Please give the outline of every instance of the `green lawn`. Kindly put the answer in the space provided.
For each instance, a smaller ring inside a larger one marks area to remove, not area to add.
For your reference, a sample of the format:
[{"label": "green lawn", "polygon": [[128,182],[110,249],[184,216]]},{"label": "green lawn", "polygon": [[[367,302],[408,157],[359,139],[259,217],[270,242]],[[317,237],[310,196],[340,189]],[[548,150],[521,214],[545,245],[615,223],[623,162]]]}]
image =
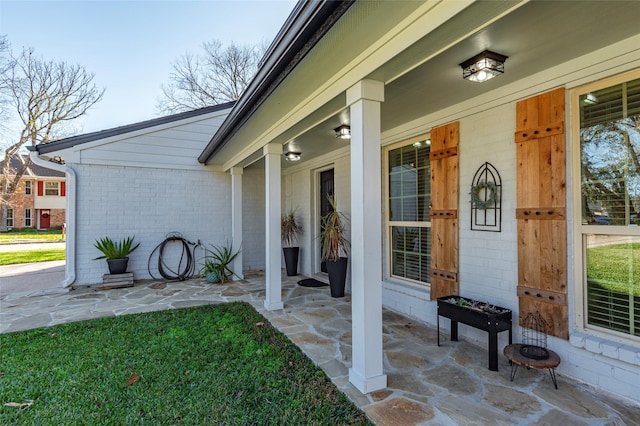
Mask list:
[{"label": "green lawn", "polygon": [[233,303],[101,319],[0,335],[0,424],[113,424],[192,425],[201,424],[312,425],[371,424],[363,413],[355,407],[303,353],[247,303]]},{"label": "green lawn", "polygon": [[636,296],[640,296],[640,243],[629,243],[623,244],[605,245],[587,249],[587,272],[590,282],[596,283],[606,289],[626,294],[632,291]]},{"label": "green lawn", "polygon": [[0,265],[6,265],[26,263],[60,260],[65,260],[65,248],[56,248],[54,249],[47,249],[31,250],[7,252],[0,252]]},{"label": "green lawn", "polygon": [[32,228],[24,228],[19,230],[15,229],[11,231],[4,232],[0,232],[0,245],[12,244],[28,242],[62,242],[66,240],[62,235],[62,231],[58,229],[56,230],[38,231]]}]

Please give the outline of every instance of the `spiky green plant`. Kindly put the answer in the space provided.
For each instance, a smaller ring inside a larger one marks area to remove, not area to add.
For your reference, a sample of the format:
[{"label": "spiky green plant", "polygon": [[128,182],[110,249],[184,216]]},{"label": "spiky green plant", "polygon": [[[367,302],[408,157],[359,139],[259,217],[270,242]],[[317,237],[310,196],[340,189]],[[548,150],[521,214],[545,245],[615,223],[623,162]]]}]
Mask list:
[{"label": "spiky green plant", "polygon": [[234,252],[232,245],[219,246],[211,245],[212,249],[205,249],[205,255],[204,264],[200,272],[203,275],[214,272],[219,276],[221,284],[228,280],[233,276],[240,278],[229,266],[230,263],[234,261],[241,251],[240,249]]},{"label": "spiky green plant", "polygon": [[295,209],[290,210],[281,216],[281,237],[284,247],[291,247],[293,243],[297,240],[297,235],[302,233],[303,229],[297,218]]},{"label": "spiky green plant", "polygon": [[321,256],[323,261],[338,261],[342,255],[347,256],[349,250],[350,244],[346,237],[346,225],[349,221],[344,214],[338,211],[335,196],[329,194],[328,199],[332,210],[322,218],[322,227],[320,236],[321,242]]},{"label": "spiky green plant", "polygon": [[133,246],[135,236],[131,236],[119,241],[115,242],[108,237],[104,237],[95,241],[94,245],[103,255],[94,259],[122,259],[128,257],[130,253],[131,253],[139,247],[140,243]]}]

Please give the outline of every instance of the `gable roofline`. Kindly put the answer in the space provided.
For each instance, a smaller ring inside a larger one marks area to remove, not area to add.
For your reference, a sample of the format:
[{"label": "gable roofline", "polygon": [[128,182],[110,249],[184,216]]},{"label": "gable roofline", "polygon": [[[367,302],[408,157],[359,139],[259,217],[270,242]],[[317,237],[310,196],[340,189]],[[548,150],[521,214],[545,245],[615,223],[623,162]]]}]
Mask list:
[{"label": "gable roofline", "polygon": [[149,128],[215,112],[231,108],[235,103],[234,101],[202,108],[148,120],[118,127],[75,136],[38,145],[32,148],[40,154],[45,154],[87,143]]},{"label": "gable roofline", "polygon": [[335,1],[329,0],[300,0],[296,5],[283,26],[267,50],[257,73],[239,99],[234,107],[198,158],[199,162],[206,164],[218,151],[224,147],[233,136],[256,111],[269,96],[315,45],[333,26],[338,20],[356,0]]}]

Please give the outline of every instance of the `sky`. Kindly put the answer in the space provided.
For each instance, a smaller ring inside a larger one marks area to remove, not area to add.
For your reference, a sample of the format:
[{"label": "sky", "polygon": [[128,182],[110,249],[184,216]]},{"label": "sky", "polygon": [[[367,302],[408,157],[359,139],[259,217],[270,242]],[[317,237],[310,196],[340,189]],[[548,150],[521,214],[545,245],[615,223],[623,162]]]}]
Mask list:
[{"label": "sky", "polygon": [[6,35],[14,53],[18,53],[24,48],[35,48],[35,53],[44,59],[82,65],[87,71],[95,74],[94,81],[98,87],[106,89],[103,99],[73,124],[79,133],[87,133],[129,124],[157,117],[156,104],[162,95],[161,86],[168,83],[173,63],[186,52],[201,53],[201,43],[217,39],[226,45],[231,42],[242,45],[251,45],[272,41],[295,5],[295,0],[220,1],[216,0],[144,0],[132,1],[110,0],[48,0],[42,1],[20,0],[0,0],[0,35]]}]

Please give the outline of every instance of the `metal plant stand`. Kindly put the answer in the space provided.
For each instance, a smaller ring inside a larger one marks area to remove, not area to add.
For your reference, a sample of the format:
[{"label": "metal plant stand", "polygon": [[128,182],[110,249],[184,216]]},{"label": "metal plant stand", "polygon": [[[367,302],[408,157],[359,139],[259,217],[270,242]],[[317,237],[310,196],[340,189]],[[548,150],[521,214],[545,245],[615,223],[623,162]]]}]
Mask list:
[{"label": "metal plant stand", "polygon": [[437,303],[437,328],[438,334],[437,341],[438,347],[440,344],[440,316],[451,319],[451,329],[450,333],[452,341],[458,341],[458,322],[462,323],[484,331],[488,332],[488,350],[489,354],[488,358],[489,370],[494,371],[498,371],[498,333],[504,331],[508,331],[509,335],[509,345],[512,341],[512,311],[486,302],[482,302],[458,296],[448,296],[438,298]]}]

